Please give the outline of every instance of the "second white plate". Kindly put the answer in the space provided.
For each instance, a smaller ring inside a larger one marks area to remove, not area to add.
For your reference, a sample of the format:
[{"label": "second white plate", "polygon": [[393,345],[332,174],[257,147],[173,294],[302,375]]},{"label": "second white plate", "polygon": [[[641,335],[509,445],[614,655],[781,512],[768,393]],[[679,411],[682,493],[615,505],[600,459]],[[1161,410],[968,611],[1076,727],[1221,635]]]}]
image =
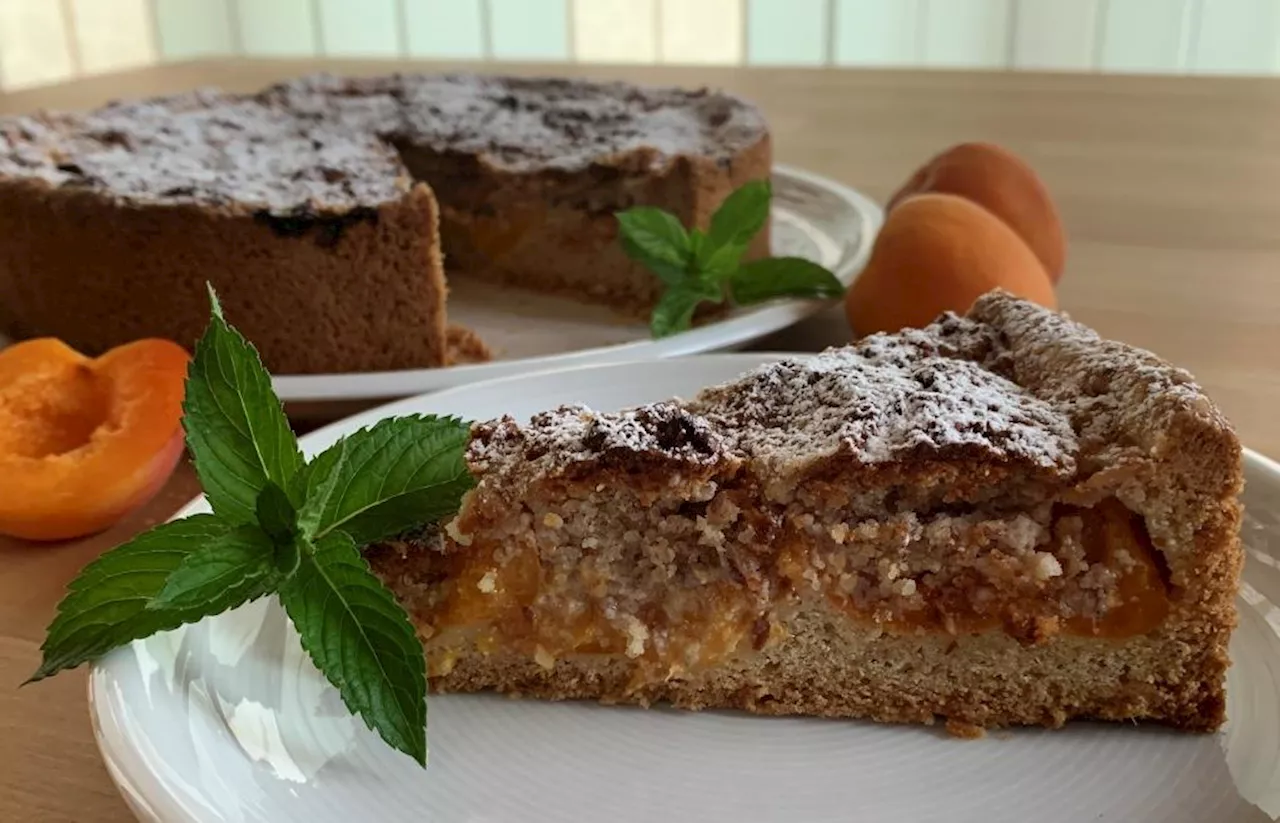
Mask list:
[{"label": "second white plate", "polygon": [[[737,310],[725,317],[663,340],[652,339],[646,323],[625,321],[607,307],[591,306],[566,299],[466,281],[460,277],[450,282],[449,319],[475,330],[495,351],[496,359],[485,364],[380,372],[276,376],[274,383],[278,396],[287,403],[381,400],[418,394],[531,371],[572,366],[664,358],[733,349],[794,324],[829,305],[820,301],[784,300]],[[773,175],[772,243],[774,255],[803,256],[831,269],[847,286],[863,268],[883,218],[882,209],[867,196],[836,181],[794,168],[776,166]]]}]

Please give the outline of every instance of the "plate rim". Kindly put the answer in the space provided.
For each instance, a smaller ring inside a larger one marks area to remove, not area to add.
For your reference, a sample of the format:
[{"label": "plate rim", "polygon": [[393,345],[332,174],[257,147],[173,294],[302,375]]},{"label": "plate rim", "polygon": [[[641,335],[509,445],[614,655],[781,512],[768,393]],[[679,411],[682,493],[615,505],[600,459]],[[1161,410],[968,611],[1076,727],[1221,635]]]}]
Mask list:
[{"label": "plate rim", "polygon": [[[287,403],[376,400],[406,397],[405,393],[394,388],[395,383],[419,382],[444,373],[453,376],[448,383],[435,388],[411,387],[412,396],[443,391],[475,383],[527,373],[529,369],[560,368],[662,359],[706,353],[743,344],[784,329],[833,305],[831,300],[784,299],[771,302],[744,313],[659,340],[645,339],[544,356],[449,367],[318,374],[285,374],[272,376],[273,387],[281,400]],[[861,190],[830,177],[789,164],[774,163],[770,175],[785,175],[827,190],[852,206],[863,222],[864,231],[852,259],[836,273],[848,286],[864,269],[884,220],[884,208]]]},{"label": "plate rim", "polygon": [[[118,712],[103,712],[101,705],[110,696],[99,691],[105,687],[103,667],[106,662],[129,652],[131,645],[119,648],[90,664],[86,681],[89,719],[97,749],[107,771],[125,803],[138,818],[149,823],[206,823],[188,809],[166,781],[139,759],[136,739],[119,721]],[[395,400],[348,416],[308,432],[300,440],[321,440],[339,430],[351,431],[423,402],[432,402],[510,382],[545,379],[559,374],[601,370],[622,370],[639,366],[650,368],[678,369],[686,364],[714,360],[735,364],[744,371],[759,365],[784,359],[815,357],[817,352],[763,352],[709,354],[672,360],[643,359],[550,368],[509,376],[497,377]],[[1271,477],[1280,487],[1280,462],[1242,445],[1242,464],[1247,474],[1250,466]],[[176,511],[170,519],[180,518],[204,501],[204,495],[197,495]]]}]

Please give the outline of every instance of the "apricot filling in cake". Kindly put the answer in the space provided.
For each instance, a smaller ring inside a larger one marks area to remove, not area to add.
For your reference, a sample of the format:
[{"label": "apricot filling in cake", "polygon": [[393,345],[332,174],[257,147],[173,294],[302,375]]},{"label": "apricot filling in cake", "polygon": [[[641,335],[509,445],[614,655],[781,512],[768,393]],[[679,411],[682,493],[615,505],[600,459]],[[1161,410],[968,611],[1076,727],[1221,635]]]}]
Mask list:
[{"label": "apricot filling in cake", "polygon": [[1224,720],[1223,684],[1240,556],[1237,539],[1240,450],[1231,428],[1188,376],[1144,352],[1102,339],[1061,316],[999,293],[982,298],[967,317],[945,316],[928,329],[874,337],[815,357],[771,364],[697,396],[604,415],[576,405],[548,411],[523,424],[507,418],[475,426],[467,456],[477,484],[451,522],[371,548],[372,566],[409,610],[426,645],[431,686],[438,691],[500,690],[549,698],[574,698],[920,722],[944,718],[956,730],[1016,724],[1059,725],[1070,718],[1153,719],[1186,729],[1213,730]]}]

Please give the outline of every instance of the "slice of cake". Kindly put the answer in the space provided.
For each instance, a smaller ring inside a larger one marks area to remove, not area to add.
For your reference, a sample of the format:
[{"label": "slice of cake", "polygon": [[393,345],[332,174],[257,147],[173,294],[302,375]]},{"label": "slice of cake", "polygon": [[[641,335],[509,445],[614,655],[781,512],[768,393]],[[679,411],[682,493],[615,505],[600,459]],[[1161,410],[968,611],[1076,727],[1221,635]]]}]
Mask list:
[{"label": "slice of cake", "polygon": [[[87,113],[0,117],[0,332],[15,338],[52,335],[91,355],[145,336],[193,343],[205,326],[206,281],[217,287],[229,319],[256,343],[268,368],[275,373],[345,372],[430,367],[485,357],[484,347],[457,331],[463,347],[449,344],[443,262],[451,276],[473,276],[607,304],[631,312],[650,309],[660,292],[657,278],[622,254],[614,212],[639,204],[666,208],[690,225],[704,226],[732,189],[770,174],[769,133],[757,108],[722,93],[579,81],[446,75],[400,75],[353,80],[320,74],[243,95],[211,91],[114,104]],[[766,230],[749,253],[768,253]]]},{"label": "slice of cake", "polygon": [[498,690],[553,699],[577,698],[910,722],[945,720],[956,733],[1014,724],[1060,725],[1071,718],[1148,719],[1190,730],[1215,730],[1224,720],[1224,678],[1241,557],[1238,541],[1241,448],[1229,424],[1186,373],[1027,302],[997,292],[980,300],[966,318],[947,314],[927,329],[877,336],[815,357],[768,365],[696,397],[607,414],[570,406],[541,414],[525,425],[507,418],[475,426],[468,459],[478,484],[443,532],[414,535],[371,548],[370,562],[413,616],[427,651],[434,691]]}]

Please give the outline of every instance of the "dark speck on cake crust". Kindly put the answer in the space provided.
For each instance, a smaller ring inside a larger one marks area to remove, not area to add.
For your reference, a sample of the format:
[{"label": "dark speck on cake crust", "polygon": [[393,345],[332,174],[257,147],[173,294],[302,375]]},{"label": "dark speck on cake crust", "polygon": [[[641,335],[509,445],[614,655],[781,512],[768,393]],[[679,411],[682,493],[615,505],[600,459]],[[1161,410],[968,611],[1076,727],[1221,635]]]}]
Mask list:
[{"label": "dark speck on cake crust", "polygon": [[312,235],[320,246],[330,248],[337,245],[348,228],[356,223],[367,222],[375,224],[379,221],[376,208],[358,207],[340,214],[317,214],[303,206],[284,214],[277,214],[265,209],[254,214],[254,219],[267,226],[280,237],[300,237]]}]

